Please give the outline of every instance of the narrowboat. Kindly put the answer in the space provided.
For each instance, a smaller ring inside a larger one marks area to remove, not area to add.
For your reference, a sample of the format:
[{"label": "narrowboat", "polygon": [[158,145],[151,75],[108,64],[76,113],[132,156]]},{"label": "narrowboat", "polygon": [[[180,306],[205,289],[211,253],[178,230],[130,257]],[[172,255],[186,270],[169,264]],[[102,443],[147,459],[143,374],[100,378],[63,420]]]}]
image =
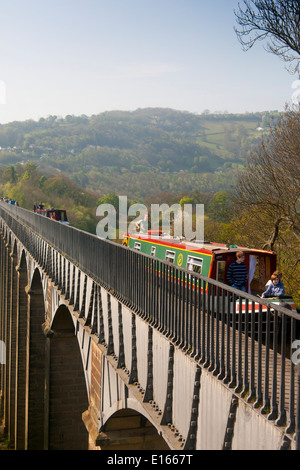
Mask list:
[{"label": "narrowboat", "polygon": [[61,222],[61,223],[69,225],[69,223],[66,210],[62,209],[55,209],[53,208],[51,209],[35,208],[34,211],[37,214],[44,216],[53,220]]},{"label": "narrowboat", "polygon": [[[266,290],[266,284],[275,270],[277,262],[275,252],[234,245],[215,243],[207,241],[188,240],[184,238],[175,238],[161,231],[153,231],[149,230],[147,233],[129,234],[124,234],[123,240],[123,244],[132,249],[175,265],[179,267],[202,275],[228,285],[227,278],[227,272],[230,264],[236,260],[236,254],[239,250],[244,252],[248,275],[248,281],[247,292],[252,295],[259,296]],[[263,299],[270,303],[281,304],[295,310],[295,306],[292,298],[287,296],[284,298],[269,298]]]}]

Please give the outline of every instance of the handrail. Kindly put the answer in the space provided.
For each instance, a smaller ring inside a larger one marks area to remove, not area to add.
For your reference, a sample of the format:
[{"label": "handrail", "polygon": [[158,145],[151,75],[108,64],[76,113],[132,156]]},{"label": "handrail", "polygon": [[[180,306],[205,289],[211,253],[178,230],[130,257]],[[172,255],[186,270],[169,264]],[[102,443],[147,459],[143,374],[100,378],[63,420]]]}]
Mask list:
[{"label": "handrail", "polygon": [[[0,214],[2,208],[12,216],[16,220],[31,228],[58,251],[66,255],[70,259],[90,274],[97,274],[89,271],[88,266],[84,261],[84,256],[79,257],[80,253],[77,248],[74,255],[74,247],[76,247],[76,241],[74,238],[79,239],[80,237],[93,239],[94,243],[100,242],[120,250],[129,251],[138,255],[152,260],[153,256],[137,252],[133,249],[123,246],[108,239],[106,240],[99,239],[97,236],[68,225],[61,224],[54,221],[39,214],[36,214],[28,210],[12,205],[0,201]],[[193,272],[193,276],[208,282],[216,287],[222,288],[233,294],[239,292],[234,288],[218,281]],[[247,299],[268,307],[273,307],[274,305],[266,299],[265,299],[243,292],[243,297]],[[294,318],[299,321],[300,315],[279,305],[276,308],[278,312]],[[191,274],[187,269],[176,266],[176,270]],[[64,247],[59,242],[63,239],[72,240],[72,243],[64,243]],[[167,266],[175,266],[167,261],[159,260],[159,262]],[[90,247],[84,246],[87,250]]]},{"label": "handrail", "polygon": [[285,428],[288,437],[292,438],[297,422],[295,415],[299,416],[299,401],[295,376],[295,365],[292,360],[293,344],[300,330],[299,314],[255,296],[240,291],[211,279],[138,252],[108,240],[104,240],[75,228],[61,224],[21,208],[0,203],[0,216],[29,251],[35,253],[35,245],[40,237],[98,282],[112,290],[146,321],[159,330],[178,346],[184,349],[195,360],[236,393],[240,394],[248,403],[257,408],[277,425]]}]

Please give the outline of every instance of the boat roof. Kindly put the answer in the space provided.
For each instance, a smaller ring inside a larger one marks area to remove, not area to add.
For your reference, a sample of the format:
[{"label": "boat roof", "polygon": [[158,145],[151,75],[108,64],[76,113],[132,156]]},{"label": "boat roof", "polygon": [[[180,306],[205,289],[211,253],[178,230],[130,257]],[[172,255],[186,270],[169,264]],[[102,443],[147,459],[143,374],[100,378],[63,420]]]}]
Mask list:
[{"label": "boat roof", "polygon": [[66,209],[59,209],[53,208],[41,209],[37,208],[36,211],[37,212],[66,212]]},{"label": "boat roof", "polygon": [[175,248],[183,249],[188,251],[201,252],[205,252],[209,254],[221,254],[231,252],[244,251],[242,252],[257,254],[262,253],[266,254],[275,255],[274,251],[269,251],[248,247],[244,247],[232,244],[224,244],[207,241],[193,240],[189,240],[183,237],[173,237],[169,234],[161,232],[157,233],[145,233],[127,234],[127,236],[137,240],[143,240],[150,243],[154,243],[164,245]]}]

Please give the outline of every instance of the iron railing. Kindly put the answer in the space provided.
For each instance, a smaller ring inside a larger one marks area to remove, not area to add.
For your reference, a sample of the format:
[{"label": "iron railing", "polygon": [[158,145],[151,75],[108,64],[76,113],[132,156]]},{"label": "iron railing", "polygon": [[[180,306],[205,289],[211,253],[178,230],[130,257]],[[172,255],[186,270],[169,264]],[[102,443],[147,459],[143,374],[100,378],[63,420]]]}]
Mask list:
[{"label": "iron railing", "polygon": [[35,254],[35,237],[41,237],[88,275],[111,291],[146,321],[158,329],[172,341],[210,371],[214,376],[240,395],[269,419],[285,429],[286,436],[291,440],[296,430],[296,447],[299,447],[299,408],[299,378],[295,373],[297,364],[293,360],[295,340],[299,338],[299,314],[284,307],[234,289],[221,283],[127,248],[107,240],[103,240],[72,227],[61,224],[18,207],[0,203],[0,216],[29,251]]}]

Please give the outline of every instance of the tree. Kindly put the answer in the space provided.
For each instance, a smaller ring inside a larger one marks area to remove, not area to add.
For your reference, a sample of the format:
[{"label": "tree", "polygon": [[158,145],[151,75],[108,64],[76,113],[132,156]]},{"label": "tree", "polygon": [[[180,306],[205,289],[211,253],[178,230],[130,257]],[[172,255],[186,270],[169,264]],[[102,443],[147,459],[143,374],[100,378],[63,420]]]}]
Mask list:
[{"label": "tree", "polygon": [[12,165],[11,165],[3,170],[3,180],[14,184],[17,182],[18,178],[17,176],[15,167]]},{"label": "tree", "polygon": [[33,163],[26,163],[23,168],[24,168],[24,172],[22,178],[24,181],[32,178],[37,175],[37,165]]},{"label": "tree", "polygon": [[119,208],[119,196],[112,192],[109,193],[97,200],[99,201],[97,203],[98,205],[103,204],[111,204],[115,209],[118,214]]},{"label": "tree", "polygon": [[193,198],[188,196],[185,196],[180,199],[179,203],[182,208],[184,208],[185,203],[186,204],[190,204],[190,205],[194,204],[194,200]]},{"label": "tree", "polygon": [[267,222],[272,225],[272,229],[267,240],[265,240],[265,247],[272,249],[278,237],[280,230],[289,230],[297,241],[296,246],[299,246],[300,236],[300,161],[299,157],[300,151],[300,111],[287,110],[276,128],[271,130],[269,135],[263,139],[260,146],[252,152],[246,164],[245,169],[240,175],[238,180],[235,197],[236,207],[242,210],[250,212],[257,211]]},{"label": "tree", "polygon": [[[257,41],[267,39],[267,50],[279,56],[285,61],[290,63],[292,72],[299,71],[300,63],[300,4],[299,0],[244,0],[244,10],[239,6],[239,10],[234,12],[240,29],[235,28],[236,33],[239,40],[245,50],[249,50]],[[296,65],[292,67],[293,61]]]},{"label": "tree", "polygon": [[231,203],[229,194],[225,191],[220,191],[215,193],[210,202],[208,207],[209,211],[209,214],[213,220],[217,220],[217,221],[225,223],[225,222],[229,222],[232,215],[231,212]]}]

